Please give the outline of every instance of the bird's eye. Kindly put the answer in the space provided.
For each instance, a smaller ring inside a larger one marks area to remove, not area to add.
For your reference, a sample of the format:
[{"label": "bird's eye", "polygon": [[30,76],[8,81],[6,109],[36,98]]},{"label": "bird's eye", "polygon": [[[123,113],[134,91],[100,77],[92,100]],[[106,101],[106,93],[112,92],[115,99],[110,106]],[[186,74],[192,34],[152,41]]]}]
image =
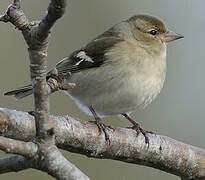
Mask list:
[{"label": "bird's eye", "polygon": [[158,33],[157,32],[156,30],[150,30],[149,33],[154,36]]}]

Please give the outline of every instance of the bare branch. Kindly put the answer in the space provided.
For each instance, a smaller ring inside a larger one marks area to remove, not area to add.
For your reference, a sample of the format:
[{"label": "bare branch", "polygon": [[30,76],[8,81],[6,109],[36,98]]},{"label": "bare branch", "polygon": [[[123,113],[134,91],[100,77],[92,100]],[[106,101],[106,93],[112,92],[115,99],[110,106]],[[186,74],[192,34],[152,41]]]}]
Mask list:
[{"label": "bare branch", "polygon": [[61,18],[65,11],[66,3],[66,1],[64,0],[51,0],[50,4],[49,5],[48,10],[46,15],[39,24],[38,29],[38,33],[37,31],[38,37],[39,39],[43,40],[47,37],[50,32],[50,30],[56,21],[57,19]]},{"label": "bare branch", "polygon": [[37,153],[38,149],[37,145],[31,142],[26,142],[15,140],[9,138],[3,137],[0,136],[0,149],[6,152],[7,153],[17,154],[22,155],[28,157],[34,157]]},{"label": "bare branch", "polygon": [[[51,175],[56,178],[59,179],[68,180],[66,179],[73,180],[89,180],[89,178],[85,175],[75,166],[68,161],[67,160],[61,153],[57,148],[56,146],[50,146],[47,152],[47,145],[45,144],[40,147],[43,148],[43,150],[41,150],[41,152],[45,152],[45,154],[41,154],[44,159],[41,164],[39,169],[43,169]],[[45,148],[45,151],[44,149]]]},{"label": "bare branch", "polygon": [[[43,18],[41,22],[33,22],[29,23],[24,13],[20,8],[20,0],[13,0],[13,2],[8,8],[6,12],[0,17],[0,21],[9,22],[16,26],[20,30],[21,30],[25,40],[29,48],[28,48],[30,59],[30,71],[33,88],[34,95],[35,113],[35,118],[36,136],[37,146],[33,143],[29,143],[21,142],[1,137],[0,140],[0,148],[5,151],[20,154],[27,156],[34,152],[30,152],[32,148],[33,151],[38,150],[39,161],[35,161],[35,157],[31,157],[35,162],[35,168],[46,171],[53,176],[59,179],[72,180],[88,180],[89,178],[62,156],[55,145],[54,134],[54,126],[49,118],[49,89],[46,81],[47,67],[47,59],[48,37],[50,30],[56,21],[58,19],[63,16],[66,5],[66,0],[52,0],[49,6],[47,15]],[[56,150],[51,152],[51,149]]]},{"label": "bare branch", "polygon": [[20,8],[20,1],[18,0],[14,0],[14,2],[8,6],[7,11],[6,9],[5,13],[0,16],[0,21],[5,22],[11,22],[14,26],[20,30],[24,30],[28,28],[29,24],[28,20],[24,13]]},{"label": "bare branch", "polygon": [[4,158],[0,158],[0,174],[11,172],[16,172],[27,169],[32,167],[32,162],[33,164],[32,160],[31,160],[19,155],[15,155],[17,156],[12,156]]},{"label": "bare branch", "polygon": [[[118,128],[108,131],[111,143],[109,146],[106,142],[103,134],[99,135],[98,129],[92,122],[81,122],[67,116],[63,117],[58,117],[50,116],[50,120],[54,123],[55,127],[56,143],[58,147],[71,152],[80,153],[90,157],[102,159],[112,159],[130,163],[153,167],[188,179],[201,177],[205,178],[205,150],[171,139],[171,138],[159,135],[149,135],[150,142],[149,147],[144,143],[144,137],[140,134],[137,138],[135,131],[124,128]],[[4,135],[11,138],[26,139],[32,138],[35,134],[34,118],[27,113],[6,109],[0,108],[0,124],[2,124],[0,131]],[[18,132],[21,128],[21,133]],[[17,123],[17,128],[15,124],[15,123]]]}]

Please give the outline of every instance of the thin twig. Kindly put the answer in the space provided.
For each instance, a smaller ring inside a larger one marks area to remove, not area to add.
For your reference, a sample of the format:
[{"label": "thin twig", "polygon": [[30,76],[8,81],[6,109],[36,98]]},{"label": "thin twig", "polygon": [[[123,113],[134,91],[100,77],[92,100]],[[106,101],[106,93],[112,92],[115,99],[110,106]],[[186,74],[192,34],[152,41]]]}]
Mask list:
[{"label": "thin twig", "polygon": [[48,7],[47,13],[43,18],[39,24],[38,28],[38,32],[37,32],[39,40],[44,40],[49,35],[50,31],[50,30],[56,21],[57,20],[62,17],[65,11],[66,3],[66,1],[64,0],[51,0],[51,1]]}]

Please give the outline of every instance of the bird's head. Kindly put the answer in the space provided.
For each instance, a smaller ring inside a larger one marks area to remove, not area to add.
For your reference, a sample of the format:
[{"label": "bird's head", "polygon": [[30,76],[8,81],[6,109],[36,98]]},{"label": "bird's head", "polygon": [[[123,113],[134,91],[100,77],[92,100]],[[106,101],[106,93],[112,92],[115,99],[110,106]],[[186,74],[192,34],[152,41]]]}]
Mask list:
[{"label": "bird's head", "polygon": [[129,22],[131,26],[132,32],[135,38],[136,39],[143,42],[147,44],[152,44],[161,43],[165,44],[172,41],[183,38],[183,36],[167,29],[164,23],[159,19],[155,17],[147,15],[135,15],[137,16],[133,16],[127,21]]}]

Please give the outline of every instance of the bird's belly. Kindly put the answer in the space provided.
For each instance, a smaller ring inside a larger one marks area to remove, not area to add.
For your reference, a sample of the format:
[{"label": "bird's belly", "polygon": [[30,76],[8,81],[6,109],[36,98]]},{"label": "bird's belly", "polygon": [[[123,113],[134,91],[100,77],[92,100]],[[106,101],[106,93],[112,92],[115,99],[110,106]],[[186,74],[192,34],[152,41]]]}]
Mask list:
[{"label": "bird's belly", "polygon": [[[160,91],[163,85],[163,79],[157,79],[153,78],[149,79],[141,77],[139,75],[131,77],[125,75],[121,77],[111,76],[102,73],[102,75],[96,79],[91,76],[88,78],[91,81],[87,82],[82,78],[75,78],[72,82],[76,83],[76,87],[72,91],[68,92],[74,100],[75,102],[85,113],[90,114],[88,107],[91,106],[95,109],[98,114],[102,116],[119,114],[129,112],[146,107],[156,96]],[[79,77],[83,77],[82,73]]]}]

